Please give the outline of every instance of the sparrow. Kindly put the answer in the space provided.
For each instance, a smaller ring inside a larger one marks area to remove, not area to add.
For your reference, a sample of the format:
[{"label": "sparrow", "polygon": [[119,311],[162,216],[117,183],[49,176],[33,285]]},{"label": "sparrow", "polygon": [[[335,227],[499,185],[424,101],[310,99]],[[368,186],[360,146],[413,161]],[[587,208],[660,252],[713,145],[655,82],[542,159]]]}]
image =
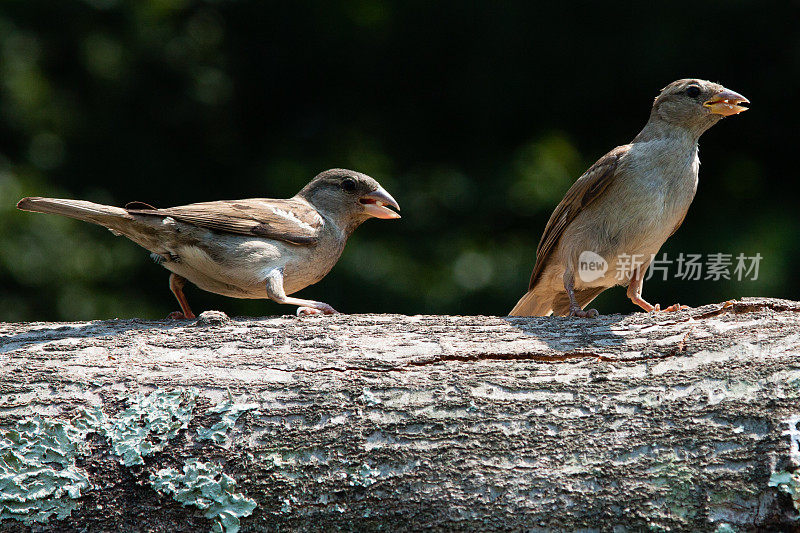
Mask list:
[{"label": "sparrow", "polygon": [[206,202],[161,209],[142,202],[132,202],[121,208],[79,200],[31,197],[20,200],[16,206],[21,210],[57,214],[104,226],[117,236],[125,236],[149,251],[156,262],[170,271],[169,286],[182,311],[173,313],[168,318],[195,318],[182,290],[187,280],[206,291],[235,298],[269,298],[279,303],[299,306],[298,315],[337,312],[326,303],[287,296],[321,280],[337,262],[349,237],[358,226],[370,218],[400,219],[398,203],[376,180],[362,173],[344,169],[332,169],[320,173],[291,199],[260,198]]},{"label": "sparrow", "polygon": [[[749,102],[745,97],[718,84],[698,79],[681,79],[666,86],[655,99],[648,122],[631,143],[615,148],[598,160],[574,183],[551,215],[537,248],[537,257],[527,292],[510,312],[511,316],[545,316],[551,314],[590,317],[599,315],[595,309],[584,310],[585,306],[604,290],[617,285],[627,286],[627,295],[632,302],[648,312],[661,310],[658,304],[652,305],[642,298],[643,277],[653,257],[663,244],[682,224],[697,189],[699,168],[698,141],[702,134],[721,119],[745,111]],[[674,311],[687,307],[676,303],[663,311]]]}]

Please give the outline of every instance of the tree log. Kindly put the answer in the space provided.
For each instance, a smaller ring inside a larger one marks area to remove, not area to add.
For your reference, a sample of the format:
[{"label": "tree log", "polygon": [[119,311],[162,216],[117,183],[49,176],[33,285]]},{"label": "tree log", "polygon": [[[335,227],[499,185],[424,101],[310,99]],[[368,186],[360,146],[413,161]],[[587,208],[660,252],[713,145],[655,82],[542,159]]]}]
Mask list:
[{"label": "tree log", "polygon": [[497,530],[714,531],[791,530],[800,526],[800,303],[774,299],[747,299],[673,313],[609,315],[597,319],[368,315],[234,319],[209,311],[195,321],[116,320],[81,323],[0,324],[0,428],[0,527],[13,531],[175,531],[382,530]]}]

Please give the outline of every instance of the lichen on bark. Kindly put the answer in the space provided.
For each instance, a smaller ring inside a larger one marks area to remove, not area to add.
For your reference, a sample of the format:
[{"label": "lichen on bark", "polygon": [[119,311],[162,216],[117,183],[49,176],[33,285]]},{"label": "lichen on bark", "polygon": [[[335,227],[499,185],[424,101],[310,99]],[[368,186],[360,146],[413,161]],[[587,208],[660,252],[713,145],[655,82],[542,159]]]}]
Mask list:
[{"label": "lichen on bark", "polygon": [[[191,416],[159,452],[142,456],[142,463],[125,468],[113,451],[112,440],[95,432],[87,437],[88,454],[79,460],[92,482],[67,520],[52,516],[47,526],[68,530],[84,527],[106,530],[196,531],[212,527],[203,510],[153,490],[149,477],[161,471],[184,477],[187,460],[196,460],[236,480],[235,491],[257,504],[250,516],[240,518],[242,531],[343,529],[446,530],[574,530],[586,528],[714,531],[793,528],[799,524],[791,489],[796,444],[785,422],[800,415],[800,304],[783,300],[750,299],[673,313],[614,315],[595,319],[368,315],[313,317],[273,317],[212,322],[116,321],[72,324],[2,324],[0,330],[5,371],[0,378],[0,427],[10,428],[33,415],[65,421],[99,406],[111,418],[131,407],[119,398],[159,391],[198,390]],[[254,409],[224,407],[231,398]]]},{"label": "lichen on bark", "polygon": [[35,522],[47,522],[51,517],[66,518],[75,509],[82,494],[90,485],[87,472],[74,463],[85,433],[68,423],[45,420],[37,417],[23,421],[15,427],[4,431],[0,440],[0,521],[16,520],[28,524]]}]

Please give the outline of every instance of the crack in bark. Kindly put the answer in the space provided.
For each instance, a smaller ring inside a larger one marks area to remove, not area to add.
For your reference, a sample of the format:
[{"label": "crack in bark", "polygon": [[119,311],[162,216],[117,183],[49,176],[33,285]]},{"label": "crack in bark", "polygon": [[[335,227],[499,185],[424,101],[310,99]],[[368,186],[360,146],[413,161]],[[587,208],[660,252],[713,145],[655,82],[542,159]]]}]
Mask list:
[{"label": "crack in bark", "polygon": [[403,372],[409,371],[415,368],[430,366],[448,362],[509,361],[563,362],[578,359],[591,359],[601,362],[617,362],[638,361],[651,359],[663,359],[683,352],[682,347],[663,354],[654,354],[646,356],[621,359],[600,353],[579,351],[567,352],[556,355],[547,355],[530,352],[514,353],[503,353],[464,355],[455,354],[439,356],[433,359],[408,362],[402,365],[387,368],[359,366],[308,368],[299,368],[291,369],[270,367],[266,369],[284,372],[315,373],[334,372],[371,372],[380,373]]},{"label": "crack in bark", "polygon": [[437,357],[435,360],[415,361],[406,363],[405,367],[417,367],[430,365],[448,361],[469,362],[492,360],[510,361],[517,360],[523,361],[525,360],[547,362],[560,362],[568,360],[586,358],[592,358],[604,361],[610,361],[615,359],[598,353],[590,352],[572,351],[574,352],[567,352],[557,355],[547,355],[530,352],[508,353],[498,353],[467,355],[450,354]]}]

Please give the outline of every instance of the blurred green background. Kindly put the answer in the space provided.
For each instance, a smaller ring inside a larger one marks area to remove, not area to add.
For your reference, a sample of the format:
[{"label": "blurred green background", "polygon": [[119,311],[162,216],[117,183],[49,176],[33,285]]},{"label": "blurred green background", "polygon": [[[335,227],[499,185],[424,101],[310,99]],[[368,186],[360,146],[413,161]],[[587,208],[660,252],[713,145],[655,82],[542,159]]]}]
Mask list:
[{"label": "blurred green background", "polygon": [[[231,1],[5,0],[0,6],[0,321],[71,320],[122,317],[160,318],[178,307],[167,287],[167,273],[136,245],[90,224],[15,210],[16,200],[27,195],[72,197],[119,205],[134,200],[165,206],[216,199],[291,196],[321,169],[348,167],[375,176],[403,206],[401,221],[369,221],[355,233],[336,268],[322,281],[297,295],[325,301],[344,312],[506,314],[526,289],[539,237],[551,212],[569,186],[594,160],[638,133],[660,88],[679,77],[701,77],[719,82],[751,98],[752,110],[718,124],[702,138],[700,188],[683,226],[662,251],[763,255],[758,281],[648,281],[643,296],[653,302],[698,305],[751,294],[800,299],[800,280],[793,274],[800,259],[797,166],[800,83],[800,3],[752,1],[646,3],[342,1],[297,2]],[[270,302],[227,299],[189,287],[186,294],[196,312],[216,308],[233,315],[291,314],[295,309]],[[635,311],[619,287],[603,294],[595,303],[602,313]]]}]

